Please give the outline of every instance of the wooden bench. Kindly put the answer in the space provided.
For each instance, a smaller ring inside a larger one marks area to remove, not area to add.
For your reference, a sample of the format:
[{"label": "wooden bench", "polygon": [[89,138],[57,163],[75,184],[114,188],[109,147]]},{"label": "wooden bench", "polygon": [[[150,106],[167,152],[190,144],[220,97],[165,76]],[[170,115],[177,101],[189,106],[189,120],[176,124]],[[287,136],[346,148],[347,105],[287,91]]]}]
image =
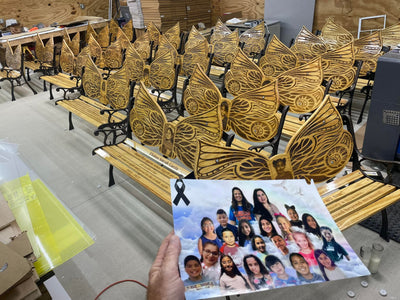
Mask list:
[{"label": "wooden bench", "polygon": [[69,92],[74,92],[78,90],[80,90],[80,80],[76,76],[72,76],[61,72],[54,75],[44,75],[39,78],[50,84],[49,91],[50,95],[50,99],[53,100],[54,98],[52,90],[53,85],[57,86],[57,91],[62,90],[63,90],[63,99],[66,99],[66,94]]},{"label": "wooden bench", "polygon": [[[354,136],[354,131],[350,117],[344,116],[344,122],[347,126],[353,137],[354,147],[352,172],[344,176],[335,178],[334,180],[318,187],[318,191],[331,214],[333,218],[341,230],[348,228],[366,219],[379,212],[382,214],[382,223],[380,236],[388,241],[388,227],[387,208],[391,205],[400,200],[400,187],[392,184],[391,176],[392,170],[395,166],[400,167],[400,161],[385,161],[365,157],[358,150]],[[359,162],[367,161],[380,164],[385,167],[386,178],[380,172],[372,171],[366,171]]]}]

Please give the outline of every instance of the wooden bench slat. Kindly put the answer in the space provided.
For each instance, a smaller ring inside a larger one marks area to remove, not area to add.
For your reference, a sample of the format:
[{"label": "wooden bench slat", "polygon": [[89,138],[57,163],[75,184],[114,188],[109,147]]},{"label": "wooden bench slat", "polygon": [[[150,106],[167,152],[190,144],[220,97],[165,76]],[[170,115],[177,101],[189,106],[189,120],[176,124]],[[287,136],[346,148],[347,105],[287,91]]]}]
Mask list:
[{"label": "wooden bench slat", "polygon": [[356,211],[351,214],[344,219],[335,221],[338,226],[342,231],[364,220],[400,200],[400,191],[399,189],[394,192],[365,207],[361,210]]},{"label": "wooden bench slat", "polygon": [[191,173],[192,172],[188,170],[176,164],[175,164],[161,155],[153,151],[130,139],[125,139],[124,143],[128,145],[130,147],[141,153],[146,156],[151,158],[161,165],[162,165],[167,168],[172,172],[181,176],[184,177]]},{"label": "wooden bench slat", "polygon": [[[331,213],[332,217],[336,220],[340,220],[344,218],[353,212],[357,211],[387,195],[395,190],[394,186],[387,185],[383,185],[377,188],[374,188],[373,185],[368,186],[371,188],[364,189],[366,190],[361,192],[362,196],[354,199],[347,199],[346,203],[344,203],[342,207],[336,207],[336,212],[329,207],[328,208]],[[359,194],[357,192],[357,197]]]},{"label": "wooden bench slat", "polygon": [[363,177],[365,177],[364,176],[361,171],[358,170],[336,179],[333,181],[323,185],[323,186],[318,187],[318,191],[321,196],[322,197],[327,194],[331,192],[355,181]]},{"label": "wooden bench slat", "polygon": [[54,85],[64,88],[72,88],[76,87],[77,83],[77,78],[71,79],[70,76],[62,73],[58,73],[57,75],[50,75],[42,76],[39,78]]},{"label": "wooden bench slat", "polygon": [[[99,150],[103,149],[99,149],[95,152],[102,157],[108,162],[122,172],[126,174],[144,187],[164,201],[170,205],[171,205],[170,192],[160,188],[159,182],[157,182],[156,178],[152,179],[147,178],[144,173],[139,170],[133,169],[126,165],[117,158],[110,155],[106,155],[100,154]],[[114,146],[109,146],[112,147]]]},{"label": "wooden bench slat", "polygon": [[375,182],[371,179],[367,178],[363,178],[363,179],[344,188],[333,193],[328,196],[324,197],[323,200],[326,206],[330,205],[332,203],[350,195],[357,192],[363,188]]}]

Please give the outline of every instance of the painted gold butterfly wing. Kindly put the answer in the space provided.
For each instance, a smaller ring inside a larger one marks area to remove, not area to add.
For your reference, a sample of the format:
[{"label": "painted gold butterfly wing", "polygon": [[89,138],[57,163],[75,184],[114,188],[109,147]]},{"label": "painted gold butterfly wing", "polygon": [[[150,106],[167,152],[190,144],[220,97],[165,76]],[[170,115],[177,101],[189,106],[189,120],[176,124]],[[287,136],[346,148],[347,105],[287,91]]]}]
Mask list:
[{"label": "painted gold butterfly wing", "polygon": [[113,69],[121,67],[123,58],[122,48],[120,43],[118,39],[103,51],[102,57],[104,60],[104,67],[110,68]]},{"label": "painted gold butterfly wing", "polygon": [[222,126],[219,114],[219,108],[217,106],[209,110],[200,114],[188,117],[181,121],[177,124],[174,144],[175,152],[177,156],[184,164],[192,169],[194,166],[195,159],[199,140],[208,142],[212,144],[218,144],[222,137]]},{"label": "painted gold butterfly wing", "polygon": [[149,58],[151,49],[150,45],[150,41],[148,32],[147,32],[137,39],[136,40],[133,44],[133,46],[142,58],[143,60],[147,60]]},{"label": "painted gold butterfly wing", "polygon": [[213,63],[217,65],[223,66],[227,63],[231,63],[236,55],[239,48],[238,45],[239,41],[239,37],[237,31],[236,31],[214,42],[214,52]]},{"label": "painted gold butterfly wing", "polygon": [[5,56],[5,66],[14,70],[18,70],[18,72],[21,68],[21,45],[17,45],[17,47],[13,51],[10,44],[7,41]]},{"label": "painted gold butterfly wing", "polygon": [[76,58],[73,74],[81,77],[82,75],[82,67],[85,66],[88,60],[91,59],[90,56],[90,50],[88,46],[82,49],[82,50]]},{"label": "painted gold butterfly wing", "polygon": [[301,63],[305,63],[326,52],[327,52],[328,48],[324,42],[317,36],[313,34],[304,26],[303,26],[296,38],[294,45],[290,48],[296,55]]},{"label": "painted gold butterfly wing", "polygon": [[116,39],[120,42],[122,49],[126,49],[131,46],[131,43],[129,38],[128,37],[121,28],[118,27],[117,32]]},{"label": "painted gold butterfly wing", "polygon": [[210,39],[210,43],[213,44],[217,41],[220,40],[226,36],[230,35],[232,32],[219,18],[214,28],[213,34],[211,35]]},{"label": "painted gold butterfly wing", "polygon": [[133,23],[132,19],[130,19],[123,27],[122,29],[123,31],[126,35],[128,37],[129,41],[133,41],[134,32]]},{"label": "painted gold butterfly wing", "polygon": [[181,40],[180,39],[180,26],[178,21],[174,26],[170,28],[163,34],[175,49],[178,49],[180,45]]},{"label": "painted gold butterfly wing", "polygon": [[163,54],[156,58],[151,64],[149,68],[149,81],[152,87],[161,90],[166,90],[171,89],[174,83],[175,77],[175,65],[172,56],[170,52],[166,52]]},{"label": "painted gold butterfly wing", "polygon": [[383,45],[385,46],[389,46],[393,48],[400,44],[400,23],[393,25],[384,29],[380,32],[382,32]]},{"label": "painted gold butterfly wing", "polygon": [[151,146],[157,146],[161,145],[163,134],[164,126],[167,122],[167,120],[159,105],[152,99],[143,83],[141,81],[135,100],[134,106],[130,113],[130,125],[133,133],[142,143]]},{"label": "painted gold butterfly wing", "polygon": [[194,69],[193,74],[191,78],[188,86],[184,93],[183,97],[183,101],[186,111],[191,115],[195,115],[206,111],[218,105],[222,98],[219,90],[211,80],[204,72],[198,64]]},{"label": "painted gold butterfly wing", "polygon": [[197,47],[197,45],[201,43],[206,40],[202,34],[194,27],[196,26],[192,26],[192,27],[187,40],[185,44],[185,51],[192,48]]},{"label": "painted gold butterfly wing", "polygon": [[264,22],[261,22],[261,23],[247,30],[240,35],[240,42],[244,43],[243,51],[246,55],[250,57],[254,55],[255,54],[259,53],[264,49],[265,43],[265,38],[264,40],[265,32],[265,26]]},{"label": "painted gold butterfly wing", "polygon": [[124,63],[126,68],[127,68],[127,73],[131,81],[139,81],[143,79],[144,65],[145,65],[143,60],[133,46],[131,46],[127,48],[125,55],[125,59]]},{"label": "painted gold butterfly wing", "polygon": [[306,64],[283,73],[277,78],[279,95],[279,100],[282,105],[288,105],[290,111],[299,114],[311,112],[315,110],[320,105],[323,100],[324,93],[324,89],[321,85],[323,80],[323,72],[321,66],[321,59],[318,58]]},{"label": "painted gold butterfly wing", "polygon": [[209,44],[205,39],[200,42],[195,46],[186,49],[186,50],[182,57],[182,74],[188,76],[192,75],[195,65],[199,64],[203,71],[206,71],[209,62],[208,55]]},{"label": "painted gold butterfly wing", "polygon": [[152,41],[155,43],[152,45],[157,46],[159,43],[160,35],[161,35],[160,31],[157,27],[153,22],[150,22],[148,26],[147,27],[147,33],[148,31],[150,41]]},{"label": "painted gold butterfly wing", "polygon": [[320,107],[292,138],[289,142],[285,152],[290,155],[294,178],[304,178],[308,181],[312,179],[316,182],[320,182],[325,181],[333,177],[344,168],[351,156],[353,148],[353,143],[351,134],[347,131],[343,129],[343,124],[339,113],[331,102],[329,96],[327,96]]},{"label": "painted gold butterfly wing", "polygon": [[35,50],[37,59],[42,63],[51,63],[53,60],[54,45],[54,41],[52,37],[46,42],[46,46],[41,39],[37,33],[36,37]]},{"label": "painted gold butterfly wing", "polygon": [[119,25],[118,24],[115,20],[116,19],[111,19],[109,23],[109,31],[111,38],[110,37],[111,42],[115,41],[115,40],[117,37],[118,29],[120,29]]},{"label": "painted gold butterfly wing", "polygon": [[330,90],[332,92],[343,90],[351,86],[354,80],[356,74],[356,70],[354,66],[355,57],[354,52],[354,48],[353,43],[350,43],[341,47],[326,53],[321,56],[322,60],[322,67],[324,74],[324,79],[328,81],[332,79],[332,84]]},{"label": "painted gold butterfly wing", "polygon": [[63,39],[71,50],[75,57],[76,56],[79,54],[80,48],[80,34],[78,33],[76,33],[72,39],[71,41],[71,39],[66,28],[64,28],[64,32]]},{"label": "painted gold butterfly wing", "polygon": [[[98,69],[91,58],[90,60],[90,58],[86,60],[85,71],[82,77],[82,84],[85,92],[89,97],[97,99],[100,99],[101,93],[101,88],[106,89],[103,85],[103,81],[101,73]],[[104,103],[102,104],[106,104],[108,103]]]},{"label": "painted gold butterfly wing", "polygon": [[321,37],[325,42],[329,48],[330,50],[335,49],[344,45],[350,43],[354,41],[353,35],[347,30],[343,27],[335,23],[333,19],[332,18],[328,18],[321,31]]},{"label": "painted gold butterfly wing", "polygon": [[245,150],[239,150],[226,147],[216,146],[205,142],[199,141],[199,146],[196,158],[194,170],[195,176],[198,179],[221,180],[246,180],[267,179],[271,179],[271,173],[268,167],[268,158],[256,152]]},{"label": "painted gold butterfly wing", "polygon": [[97,39],[98,34],[97,33],[94,29],[91,24],[88,24],[86,33],[85,37],[85,41],[87,45],[89,42],[90,37],[92,34],[93,38]]},{"label": "painted gold butterfly wing", "polygon": [[67,73],[71,73],[71,74],[75,72],[75,57],[72,51],[67,44],[65,40],[63,40],[62,45],[60,57],[60,65],[63,72]]},{"label": "painted gold butterfly wing", "polygon": [[110,75],[108,79],[107,78],[106,95],[107,101],[109,102],[111,107],[115,109],[123,109],[127,107],[129,102],[129,98],[130,90],[129,81],[126,68],[124,66],[115,73]]},{"label": "painted gold butterfly wing", "polygon": [[261,69],[250,59],[246,55],[243,51],[239,49],[237,54],[231,65],[230,70],[226,73],[225,78],[225,86],[229,93],[235,96],[242,94],[254,89],[261,87],[266,79]]},{"label": "painted gold butterfly wing", "polygon": [[279,105],[276,82],[274,82],[264,86],[247,92],[238,96],[233,99],[229,113],[228,124],[233,131],[241,137],[247,140],[257,142],[263,142],[267,141],[276,135],[280,118],[276,113]]},{"label": "painted gold butterfly wing", "polygon": [[110,44],[110,34],[109,27],[108,25],[104,27],[103,27],[99,33],[96,39],[99,44],[102,48],[107,48]]},{"label": "painted gold butterfly wing", "polygon": [[161,56],[167,52],[170,52],[173,58],[173,62],[175,63],[177,62],[178,54],[176,49],[169,41],[166,37],[165,35],[161,35],[159,39],[160,40],[157,52],[156,51],[155,59],[156,59]]},{"label": "painted gold butterfly wing", "polygon": [[279,75],[284,72],[297,66],[298,62],[297,56],[285,45],[274,35],[267,47],[265,55],[260,59],[259,65],[267,79],[272,80]]},{"label": "painted gold butterfly wing", "polygon": [[89,48],[91,57],[94,59],[97,65],[100,64],[100,63],[102,59],[102,49],[99,44],[93,36],[91,35],[89,38],[88,46]]},{"label": "painted gold butterfly wing", "polygon": [[363,62],[360,72],[359,76],[365,76],[369,72],[375,72],[378,58],[381,56],[381,51],[383,44],[382,40],[381,31],[377,31],[369,35],[361,38],[354,41],[355,55],[355,60],[362,60]]}]

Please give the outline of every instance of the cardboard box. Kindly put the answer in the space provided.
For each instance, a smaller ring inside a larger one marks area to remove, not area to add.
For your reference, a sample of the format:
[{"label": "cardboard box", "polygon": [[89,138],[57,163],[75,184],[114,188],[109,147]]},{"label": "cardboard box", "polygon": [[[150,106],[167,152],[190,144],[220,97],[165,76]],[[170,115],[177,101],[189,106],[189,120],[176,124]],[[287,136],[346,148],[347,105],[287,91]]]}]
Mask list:
[{"label": "cardboard box", "polygon": [[32,276],[32,268],[26,259],[20,255],[3,243],[0,243],[0,270],[2,270],[0,273],[0,295],[7,291],[9,289],[23,281]]},{"label": "cardboard box", "polygon": [[0,191],[0,230],[6,227],[14,221],[15,221],[14,215],[13,214],[2,194]]}]

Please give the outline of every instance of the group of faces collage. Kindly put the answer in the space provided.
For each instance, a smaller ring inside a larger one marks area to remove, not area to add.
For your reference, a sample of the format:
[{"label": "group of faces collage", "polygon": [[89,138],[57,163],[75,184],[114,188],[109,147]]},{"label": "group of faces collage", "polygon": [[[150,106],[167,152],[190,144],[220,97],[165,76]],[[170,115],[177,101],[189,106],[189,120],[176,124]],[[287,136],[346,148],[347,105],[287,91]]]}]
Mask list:
[{"label": "group of faces collage", "polygon": [[240,188],[234,187],[232,191],[232,201],[228,212],[221,208],[216,210],[216,219],[219,225],[214,224],[210,216],[204,216],[201,221],[202,234],[198,240],[198,249],[199,257],[195,255],[189,255],[184,258],[183,264],[188,278],[184,280],[186,291],[197,290],[205,288],[219,289],[222,295],[226,291],[245,292],[314,283],[346,278],[344,272],[335,264],[341,260],[349,261],[350,257],[344,247],[335,241],[331,228],[321,225],[315,217],[307,212],[298,212],[292,203],[284,204],[285,210],[281,212],[276,205],[272,203],[263,189],[257,187],[253,192],[253,204],[248,201]]}]

